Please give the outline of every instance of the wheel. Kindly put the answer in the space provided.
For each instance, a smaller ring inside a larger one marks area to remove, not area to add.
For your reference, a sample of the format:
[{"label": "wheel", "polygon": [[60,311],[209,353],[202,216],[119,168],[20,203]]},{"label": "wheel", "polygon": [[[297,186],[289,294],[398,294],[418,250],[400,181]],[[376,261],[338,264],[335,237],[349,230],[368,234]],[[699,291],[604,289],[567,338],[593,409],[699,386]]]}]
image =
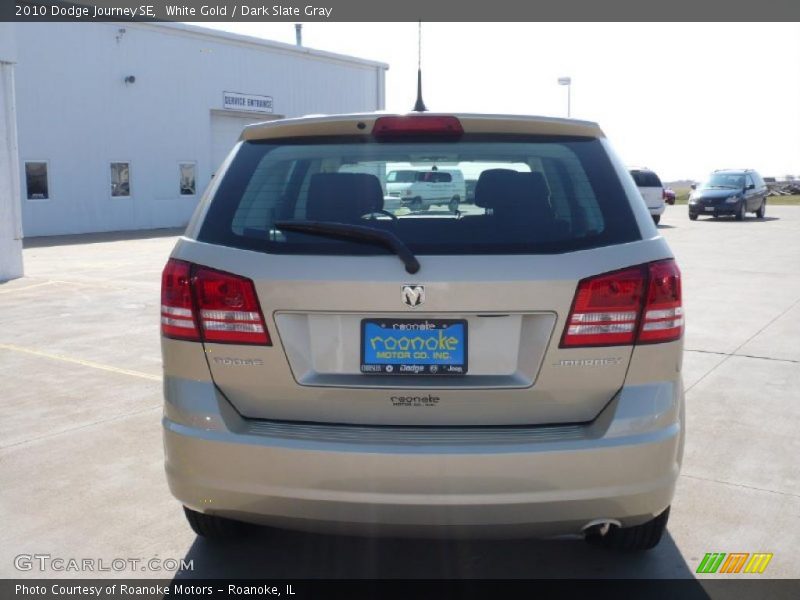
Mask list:
[{"label": "wheel", "polygon": [[184,506],[184,510],[186,518],[193,531],[200,536],[211,540],[224,539],[228,539],[242,534],[245,528],[245,524],[241,522],[221,517],[200,513],[188,508]]},{"label": "wheel", "polygon": [[655,224],[658,225],[660,221],[661,215],[653,215],[652,217]]},{"label": "wheel", "polygon": [[450,211],[454,213],[458,212],[458,210],[460,203],[460,197],[456,194],[450,201],[448,207]]},{"label": "wheel", "polygon": [[759,219],[763,219],[765,215],[767,200],[763,198],[761,206],[759,208],[756,212],[756,217]]},{"label": "wheel", "polygon": [[610,549],[625,552],[641,552],[652,549],[659,543],[666,528],[670,510],[669,506],[665,511],[653,519],[637,526],[623,528],[613,527],[604,535],[592,534],[587,534],[586,541],[590,543],[597,544]]},{"label": "wheel", "polygon": [[740,207],[738,211],[735,216],[735,219],[741,221],[745,219],[746,217],[746,207],[745,202],[743,199],[741,203],[740,202]]},{"label": "wheel", "polygon": [[413,210],[418,211],[422,209],[422,198],[420,197],[416,197],[411,200],[410,205],[411,210]]},{"label": "wheel", "polygon": [[695,221],[698,219],[698,215],[697,214],[689,213],[689,216],[690,220]]}]

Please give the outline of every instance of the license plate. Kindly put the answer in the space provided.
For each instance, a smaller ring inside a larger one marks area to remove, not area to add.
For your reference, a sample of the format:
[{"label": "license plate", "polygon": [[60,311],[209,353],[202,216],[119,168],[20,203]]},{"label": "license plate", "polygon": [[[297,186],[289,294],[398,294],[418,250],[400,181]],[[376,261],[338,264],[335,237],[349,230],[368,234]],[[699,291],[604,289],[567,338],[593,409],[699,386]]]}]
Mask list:
[{"label": "license plate", "polygon": [[361,324],[361,372],[365,374],[405,375],[464,375],[467,371],[467,322],[463,320],[429,319],[362,319]]},{"label": "license plate", "polygon": [[713,207],[706,207],[703,209],[707,212],[714,212],[715,208]]}]

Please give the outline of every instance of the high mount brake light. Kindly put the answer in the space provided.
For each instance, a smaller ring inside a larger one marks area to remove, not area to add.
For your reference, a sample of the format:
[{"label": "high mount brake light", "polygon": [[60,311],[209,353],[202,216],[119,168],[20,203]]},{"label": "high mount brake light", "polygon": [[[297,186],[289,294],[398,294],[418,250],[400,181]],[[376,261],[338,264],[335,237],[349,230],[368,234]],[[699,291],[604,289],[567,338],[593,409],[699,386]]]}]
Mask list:
[{"label": "high mount brake light", "polygon": [[674,260],[670,259],[633,267],[584,279],[579,283],[562,338],[560,347],[584,347],[666,342],[679,339],[683,332],[683,315],[680,278],[680,272]]},{"label": "high mount brake light", "polygon": [[395,116],[379,117],[375,122],[372,133],[376,138],[393,137],[432,136],[455,137],[461,136],[464,132],[460,121],[455,116],[411,115],[409,116]]},{"label": "high mount brake light", "polygon": [[162,277],[162,334],[166,337],[192,341],[260,345],[272,345],[258,301],[253,282],[249,279],[228,273],[170,258],[165,268]]}]

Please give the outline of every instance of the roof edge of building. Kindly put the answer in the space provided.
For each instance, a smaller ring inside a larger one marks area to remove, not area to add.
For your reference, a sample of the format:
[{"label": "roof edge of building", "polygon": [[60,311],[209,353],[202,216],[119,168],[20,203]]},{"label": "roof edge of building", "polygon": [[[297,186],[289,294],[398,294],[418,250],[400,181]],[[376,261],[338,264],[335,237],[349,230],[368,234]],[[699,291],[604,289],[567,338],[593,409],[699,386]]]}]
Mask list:
[{"label": "roof edge of building", "polygon": [[125,25],[136,27],[159,30],[173,30],[169,33],[181,33],[210,38],[217,41],[230,42],[276,50],[298,55],[302,55],[376,68],[389,69],[389,65],[383,62],[320,50],[267,39],[210,28],[182,22],[159,22],[153,23],[136,22]]}]

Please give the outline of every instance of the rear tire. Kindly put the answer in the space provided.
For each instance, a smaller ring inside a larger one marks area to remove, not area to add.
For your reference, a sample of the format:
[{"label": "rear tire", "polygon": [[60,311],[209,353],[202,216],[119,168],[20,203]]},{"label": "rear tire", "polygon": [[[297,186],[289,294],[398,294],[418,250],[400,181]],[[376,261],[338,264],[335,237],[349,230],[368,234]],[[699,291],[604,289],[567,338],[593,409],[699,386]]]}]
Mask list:
[{"label": "rear tire", "polygon": [[420,197],[416,197],[411,200],[411,201],[409,205],[411,210],[415,211],[419,211],[422,210],[422,198]]},{"label": "rear tire", "polygon": [[659,215],[653,215],[652,217],[655,224],[658,225],[660,221],[661,216]]},{"label": "rear tire", "polygon": [[245,532],[245,524],[241,522],[217,516],[204,514],[188,508],[184,506],[184,510],[186,518],[193,531],[200,536],[210,540],[217,540],[236,538]]},{"label": "rear tire", "polygon": [[622,528],[613,527],[604,536],[594,535],[587,535],[586,540],[590,543],[597,544],[609,549],[622,552],[643,552],[654,548],[660,541],[666,528],[670,511],[670,506],[665,511],[653,519],[637,526]]},{"label": "rear tire", "polygon": [[763,219],[765,215],[766,204],[767,202],[765,198],[762,202],[761,206],[759,208],[756,212],[756,217],[759,219]]},{"label": "rear tire", "polygon": [[448,205],[450,212],[454,213],[458,212],[458,210],[460,203],[460,197],[457,195],[451,199]]}]

